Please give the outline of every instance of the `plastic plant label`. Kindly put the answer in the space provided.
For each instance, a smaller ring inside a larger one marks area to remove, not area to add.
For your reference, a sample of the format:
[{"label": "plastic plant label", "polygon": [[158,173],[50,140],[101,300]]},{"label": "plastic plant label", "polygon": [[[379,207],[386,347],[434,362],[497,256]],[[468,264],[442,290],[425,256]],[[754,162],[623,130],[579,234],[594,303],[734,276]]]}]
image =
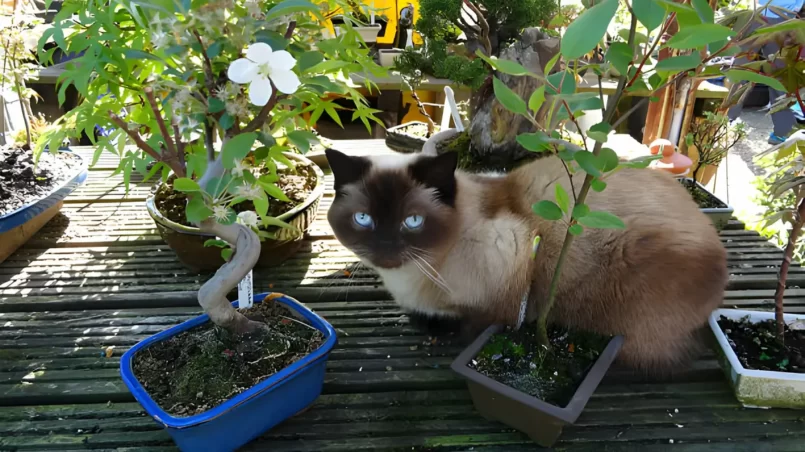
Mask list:
[{"label": "plastic plant label", "polygon": [[251,269],[248,274],[238,283],[238,308],[243,309],[252,307],[253,303],[253,274]]}]

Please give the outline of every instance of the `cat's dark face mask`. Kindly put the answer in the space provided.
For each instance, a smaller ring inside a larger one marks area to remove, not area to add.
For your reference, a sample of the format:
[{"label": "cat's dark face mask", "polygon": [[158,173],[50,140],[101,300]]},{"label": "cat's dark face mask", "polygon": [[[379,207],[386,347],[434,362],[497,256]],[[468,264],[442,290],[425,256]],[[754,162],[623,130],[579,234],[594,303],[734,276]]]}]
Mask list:
[{"label": "cat's dark face mask", "polygon": [[455,173],[457,158],[456,153],[447,153],[437,157],[421,156],[414,159],[400,156],[399,165],[376,167],[370,159],[362,157],[351,157],[334,150],[327,150],[326,154],[335,179],[336,196],[328,214],[328,220],[338,240],[368,264],[376,268],[393,269],[412,261],[421,264],[423,260],[429,264],[450,241],[459,222],[455,219],[456,187]]}]

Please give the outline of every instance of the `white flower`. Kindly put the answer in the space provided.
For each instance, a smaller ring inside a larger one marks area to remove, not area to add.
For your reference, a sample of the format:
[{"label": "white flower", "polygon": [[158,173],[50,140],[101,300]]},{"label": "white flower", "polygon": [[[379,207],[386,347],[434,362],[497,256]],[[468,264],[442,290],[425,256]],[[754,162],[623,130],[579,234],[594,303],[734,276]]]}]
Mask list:
[{"label": "white flower", "polygon": [[242,176],[244,171],[250,169],[250,167],[246,162],[238,160],[234,160],[234,167],[231,171],[232,175],[235,176],[241,177]]},{"label": "white flower", "polygon": [[247,199],[253,200],[261,197],[262,191],[258,186],[253,185],[244,183],[243,185],[238,186],[237,191],[238,196],[243,197]]},{"label": "white flower", "polygon": [[246,226],[255,228],[258,227],[258,222],[259,218],[255,211],[246,211],[238,213],[238,222]]},{"label": "white flower", "polygon": [[229,212],[228,208],[224,205],[217,205],[213,207],[213,216],[219,221],[226,221],[229,216]]},{"label": "white flower", "polygon": [[248,0],[245,2],[245,6],[249,15],[255,18],[262,18],[264,15],[262,10],[262,6],[260,5],[259,1],[255,0]]},{"label": "white flower", "polygon": [[299,77],[291,70],[296,65],[296,61],[289,52],[282,50],[274,52],[268,44],[258,42],[249,46],[246,51],[246,58],[241,58],[233,62],[228,69],[228,76],[231,81],[241,84],[249,84],[249,99],[253,105],[262,107],[267,104],[273,93],[272,82],[279,92],[286,94],[292,94],[296,92],[300,85]]},{"label": "white flower", "polygon": [[165,47],[169,45],[171,36],[167,33],[160,30],[158,30],[151,33],[151,40],[155,48],[159,49]]}]

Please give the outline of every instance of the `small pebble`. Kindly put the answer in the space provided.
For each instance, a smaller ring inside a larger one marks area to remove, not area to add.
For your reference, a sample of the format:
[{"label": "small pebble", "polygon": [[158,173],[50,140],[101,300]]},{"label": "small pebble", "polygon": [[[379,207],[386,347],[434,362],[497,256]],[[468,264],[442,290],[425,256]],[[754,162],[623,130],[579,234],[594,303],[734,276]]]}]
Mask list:
[{"label": "small pebble", "polygon": [[361,367],[357,370],[360,372],[362,372],[362,367]]},{"label": "small pebble", "polygon": [[535,363],[532,362],[530,363],[529,364],[530,369],[536,369],[537,367]]},{"label": "small pebble", "polygon": [[674,409],[674,413],[676,414],[680,412],[679,411],[678,409]]},{"label": "small pebble", "polygon": [[203,391],[201,391],[196,394],[196,398],[199,398],[203,397]]},{"label": "small pebble", "polygon": [[501,354],[496,354],[491,357],[491,359],[494,361],[496,361],[503,357],[502,356]]},{"label": "small pebble", "polygon": [[391,366],[386,366],[386,371],[391,371],[393,370]]},{"label": "small pebble", "polygon": [[669,444],[674,444],[674,440],[673,439],[669,439]]}]

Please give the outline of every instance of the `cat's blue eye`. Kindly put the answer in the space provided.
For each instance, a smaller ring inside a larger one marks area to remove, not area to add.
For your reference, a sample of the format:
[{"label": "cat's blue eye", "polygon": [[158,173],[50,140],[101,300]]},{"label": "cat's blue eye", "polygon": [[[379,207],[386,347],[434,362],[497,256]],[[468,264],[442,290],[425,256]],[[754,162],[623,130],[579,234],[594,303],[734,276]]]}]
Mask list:
[{"label": "cat's blue eye", "polygon": [[404,222],[404,226],[409,229],[413,230],[422,227],[424,221],[424,217],[420,215],[412,215],[405,218]]},{"label": "cat's blue eye", "polygon": [[355,223],[359,226],[363,228],[370,228],[373,226],[374,222],[370,215],[362,212],[358,212],[353,215],[353,219]]}]

